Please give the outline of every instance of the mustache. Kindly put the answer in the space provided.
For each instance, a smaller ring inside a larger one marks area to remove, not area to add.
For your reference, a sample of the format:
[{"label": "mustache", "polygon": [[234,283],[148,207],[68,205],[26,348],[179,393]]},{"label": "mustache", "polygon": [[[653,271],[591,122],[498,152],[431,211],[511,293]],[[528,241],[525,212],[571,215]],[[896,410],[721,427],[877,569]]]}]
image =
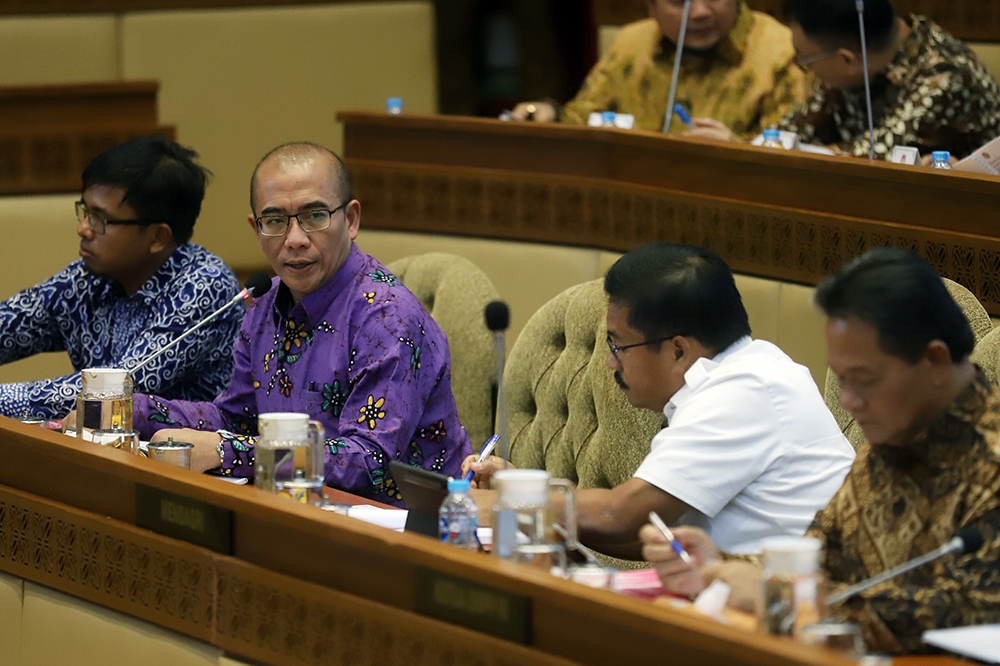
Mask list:
[{"label": "mustache", "polygon": [[613,376],[615,381],[622,390],[629,390],[630,388],[628,384],[624,381],[622,375],[620,371],[614,371]]}]

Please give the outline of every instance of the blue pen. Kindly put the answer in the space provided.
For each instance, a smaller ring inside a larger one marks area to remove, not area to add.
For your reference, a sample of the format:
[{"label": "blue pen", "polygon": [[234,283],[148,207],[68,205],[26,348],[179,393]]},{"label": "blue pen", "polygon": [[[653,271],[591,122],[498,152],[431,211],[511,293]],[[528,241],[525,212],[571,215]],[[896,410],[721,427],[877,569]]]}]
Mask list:
[{"label": "blue pen", "polygon": [[660,517],[654,512],[650,512],[649,517],[652,524],[661,532],[671,545],[671,547],[681,560],[688,564],[692,564],[692,558],[680,543],[676,539],[671,531]]},{"label": "blue pen", "polygon": [[675,104],[674,111],[684,124],[693,129],[694,125],[692,120],[685,110],[681,104]]},{"label": "blue pen", "polygon": [[[477,462],[482,463],[493,451],[500,438],[499,434],[493,434],[486,442],[478,458]],[[471,468],[464,478],[467,482],[471,480],[475,473]]]}]

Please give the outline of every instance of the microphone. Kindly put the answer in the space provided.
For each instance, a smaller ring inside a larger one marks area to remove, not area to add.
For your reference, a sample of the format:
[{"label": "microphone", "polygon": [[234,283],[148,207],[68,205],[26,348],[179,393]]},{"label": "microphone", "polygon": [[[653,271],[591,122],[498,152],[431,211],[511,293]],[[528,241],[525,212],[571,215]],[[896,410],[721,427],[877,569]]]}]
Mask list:
[{"label": "microphone", "polygon": [[869,159],[873,161],[875,157],[874,138],[873,105],[870,83],[870,73],[867,52],[866,35],[864,17],[864,0],[856,0],[856,4],[859,20],[861,48],[863,62],[865,91],[866,98],[869,133]]},{"label": "microphone", "polygon": [[679,72],[688,23],[692,0],[685,0],[679,36],[676,47],[672,78],[669,92],[667,109],[663,129],[663,133],[668,133],[671,125],[675,106]]},{"label": "microphone", "polygon": [[505,332],[509,325],[509,307],[502,301],[492,301],[485,307],[485,319],[487,327],[493,334],[497,368],[497,376],[498,398],[497,411],[498,431],[500,439],[500,455],[505,461],[509,461],[509,447],[503,378],[505,357]]},{"label": "microphone", "polygon": [[271,287],[271,278],[263,272],[259,272],[252,275],[247,281],[244,289],[226,304],[203,319],[159,351],[142,361],[129,371],[131,375],[141,368],[147,365],[178,344],[189,335],[214,319],[228,309],[247,297],[259,297],[266,293]]},{"label": "microphone", "polygon": [[838,603],[885,581],[939,558],[958,551],[962,554],[968,554],[977,551],[983,544],[983,538],[977,527],[967,526],[962,529],[950,540],[940,547],[930,552],[845,589],[838,593],[830,595],[827,600],[828,604]]}]

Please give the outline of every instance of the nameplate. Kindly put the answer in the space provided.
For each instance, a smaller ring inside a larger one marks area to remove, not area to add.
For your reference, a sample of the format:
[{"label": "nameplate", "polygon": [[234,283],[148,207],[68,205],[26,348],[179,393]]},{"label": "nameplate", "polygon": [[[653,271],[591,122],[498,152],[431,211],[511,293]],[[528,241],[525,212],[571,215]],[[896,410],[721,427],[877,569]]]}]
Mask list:
[{"label": "nameplate", "polygon": [[233,554],[233,512],[200,501],[137,483],[135,502],[136,525],[162,535],[193,543],[223,554]]},{"label": "nameplate", "polygon": [[531,645],[531,600],[527,597],[514,594],[481,584],[425,568],[417,568],[415,572],[415,610],[419,613],[470,629],[527,645]]}]

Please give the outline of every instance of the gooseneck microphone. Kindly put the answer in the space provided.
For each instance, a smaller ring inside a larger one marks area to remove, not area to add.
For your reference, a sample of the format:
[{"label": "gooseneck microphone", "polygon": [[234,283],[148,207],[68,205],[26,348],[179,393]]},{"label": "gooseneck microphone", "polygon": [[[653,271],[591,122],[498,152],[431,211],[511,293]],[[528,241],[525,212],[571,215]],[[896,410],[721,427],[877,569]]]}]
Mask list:
[{"label": "gooseneck microphone", "polygon": [[245,288],[226,304],[203,319],[178,337],[165,347],[142,361],[129,371],[131,375],[153,361],[178,344],[189,335],[214,319],[228,309],[247,297],[259,297],[266,293],[271,287],[271,278],[263,272],[259,272],[252,275],[245,284]]},{"label": "gooseneck microphone", "polygon": [[968,554],[977,551],[983,544],[983,538],[979,530],[971,526],[967,526],[959,531],[954,537],[940,547],[924,555],[892,568],[884,572],[829,596],[827,600],[828,604],[838,603],[885,581],[939,558],[958,551],[962,554]]},{"label": "gooseneck microphone", "polygon": [[487,327],[493,334],[497,369],[497,386],[498,394],[497,409],[498,433],[500,437],[500,454],[504,461],[509,461],[509,448],[504,385],[503,379],[505,356],[505,332],[509,325],[509,307],[502,301],[492,301],[485,307],[485,319]]},{"label": "gooseneck microphone", "polygon": [[682,17],[681,25],[676,47],[672,78],[669,92],[667,109],[663,129],[663,133],[668,133],[671,125],[675,106],[679,72],[684,46],[691,7],[692,0],[685,0]]},{"label": "gooseneck microphone", "polygon": [[861,48],[863,62],[865,91],[869,132],[869,159],[873,161],[875,157],[874,136],[873,107],[867,49],[864,15],[864,0],[856,0],[856,4],[859,20]]}]

